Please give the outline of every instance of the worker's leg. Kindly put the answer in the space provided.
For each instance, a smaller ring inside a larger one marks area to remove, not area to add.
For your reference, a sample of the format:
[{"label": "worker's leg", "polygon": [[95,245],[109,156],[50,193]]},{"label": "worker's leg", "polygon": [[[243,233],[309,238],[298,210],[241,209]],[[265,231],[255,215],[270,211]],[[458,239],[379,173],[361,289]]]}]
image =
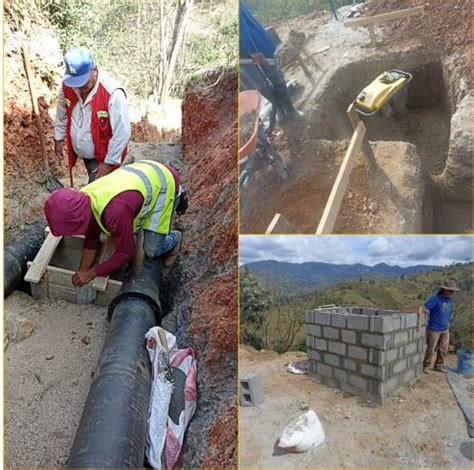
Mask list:
[{"label": "worker's leg", "polygon": [[84,157],[83,161],[87,170],[89,179],[88,178],[88,183],[90,183],[94,181],[96,177],[98,166],[97,161],[94,159],[85,159]]},{"label": "worker's leg", "polygon": [[178,236],[176,231],[171,231],[168,235],[164,235],[148,230],[144,230],[144,235],[143,248],[146,256],[152,258],[156,258],[172,250],[177,244],[178,240]]},{"label": "worker's leg", "polygon": [[432,360],[434,355],[436,346],[440,337],[440,333],[431,330],[427,330],[427,334],[426,338],[427,342],[425,354],[423,364],[423,368],[427,368],[431,367]]},{"label": "worker's leg", "polygon": [[436,370],[442,369],[448,352],[449,342],[449,330],[440,333],[440,337],[438,343],[438,349],[434,367],[435,371]]},{"label": "worker's leg", "polygon": [[282,108],[291,116],[300,115],[294,106],[291,98],[289,94],[287,86],[283,75],[277,65],[272,65],[264,64],[262,67],[266,74],[269,79],[273,85],[277,99]]},{"label": "worker's leg", "polygon": [[284,114],[284,110],[279,101],[271,84],[267,80],[266,76],[258,66],[254,64],[242,64],[240,67],[240,90],[257,90],[269,101],[276,107],[278,113],[283,116]]}]

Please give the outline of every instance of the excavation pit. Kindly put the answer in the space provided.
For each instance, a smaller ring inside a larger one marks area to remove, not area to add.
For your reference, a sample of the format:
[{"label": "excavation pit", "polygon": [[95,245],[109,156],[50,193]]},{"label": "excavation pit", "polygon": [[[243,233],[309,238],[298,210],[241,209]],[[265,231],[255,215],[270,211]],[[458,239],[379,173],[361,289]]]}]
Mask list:
[{"label": "excavation pit", "polygon": [[402,313],[398,311],[367,308],[347,307],[338,307],[330,306],[306,312],[307,347],[309,360],[309,374],[329,386],[341,389],[348,393],[370,399],[381,404],[388,397],[398,393],[407,386],[415,383],[422,373],[422,355],[425,338],[425,318],[415,313]]},{"label": "excavation pit", "polygon": [[379,114],[369,117],[359,115],[367,127],[367,135],[374,149],[379,171],[369,173],[361,155],[352,172],[349,184],[333,233],[466,233],[471,231],[471,139],[467,135],[470,119],[470,111],[464,102],[467,98],[463,80],[437,58],[414,52],[350,63],[336,70],[315,97],[315,106],[307,114],[307,123],[289,123],[283,133],[275,139],[278,150],[289,166],[289,181],[278,181],[276,173],[271,167],[255,178],[243,192],[241,199],[241,228],[244,233],[263,233],[276,213],[280,213],[293,225],[295,233],[315,233],[347,147],[343,142],[350,139],[353,131],[346,113],[347,109],[359,92],[385,70],[400,69],[413,74],[413,79],[408,85],[406,112],[388,117]]}]

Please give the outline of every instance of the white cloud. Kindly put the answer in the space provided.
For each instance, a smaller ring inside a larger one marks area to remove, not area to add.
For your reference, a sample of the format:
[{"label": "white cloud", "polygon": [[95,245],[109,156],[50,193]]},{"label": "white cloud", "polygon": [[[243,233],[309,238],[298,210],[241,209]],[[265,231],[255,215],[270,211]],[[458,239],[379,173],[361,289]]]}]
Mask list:
[{"label": "white cloud", "polygon": [[367,251],[368,255],[372,257],[375,256],[379,256],[384,254],[388,252],[391,246],[389,242],[386,238],[383,237],[379,237],[369,242]]}]

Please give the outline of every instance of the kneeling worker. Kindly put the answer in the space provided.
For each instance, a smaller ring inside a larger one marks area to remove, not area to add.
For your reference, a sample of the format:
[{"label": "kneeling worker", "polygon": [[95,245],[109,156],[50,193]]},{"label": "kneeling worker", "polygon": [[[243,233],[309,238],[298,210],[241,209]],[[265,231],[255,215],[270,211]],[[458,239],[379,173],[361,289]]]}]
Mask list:
[{"label": "kneeling worker", "polygon": [[[135,253],[135,232],[144,229],[143,247],[146,256],[154,258],[164,255],[164,267],[172,267],[181,248],[182,234],[178,231],[170,231],[173,213],[175,209],[178,214],[184,214],[187,207],[187,199],[185,193],[181,194],[180,175],[174,167],[147,160],[142,160],[136,163],[124,166],[105,176],[85,186],[79,191],[67,188],[54,191],[46,201],[44,210],[52,234],[56,236],[84,235],[85,239],[79,268],[72,278],[73,285],[81,286],[89,282],[97,276],[106,276],[133,260]],[[110,258],[94,267],[94,263],[100,243],[101,232],[111,237],[115,250]]]}]

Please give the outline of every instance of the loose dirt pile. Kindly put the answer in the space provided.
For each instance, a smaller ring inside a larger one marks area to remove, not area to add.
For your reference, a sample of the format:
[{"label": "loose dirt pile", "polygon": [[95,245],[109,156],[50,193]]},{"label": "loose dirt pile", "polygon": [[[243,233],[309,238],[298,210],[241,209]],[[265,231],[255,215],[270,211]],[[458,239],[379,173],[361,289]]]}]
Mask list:
[{"label": "loose dirt pile", "polygon": [[464,0],[376,0],[369,3],[368,16],[386,13],[397,10],[419,6],[424,6],[424,14],[416,15],[410,19],[406,19],[387,22],[382,26],[387,39],[392,42],[402,43],[412,39],[421,39],[430,41],[444,53],[458,52],[460,47],[467,47],[472,43],[471,32],[471,2]]},{"label": "loose dirt pile", "polygon": [[[271,351],[259,352],[247,346],[242,346],[240,350],[240,372],[257,372],[261,374],[264,391],[264,403],[258,407],[240,407],[240,462],[242,467],[298,468],[347,467],[449,467],[462,468],[471,466],[472,450],[465,421],[444,375],[434,372],[425,376],[415,385],[404,390],[400,395],[390,398],[381,406],[323,385],[313,378],[288,373],[285,366],[288,362],[306,359],[305,353],[287,353],[281,356]],[[326,440],[321,446],[302,454],[287,454],[276,448],[277,440],[288,423],[294,420],[309,408],[315,410],[326,433]],[[451,366],[456,362],[452,355],[447,361]]]},{"label": "loose dirt pile", "polygon": [[[361,153],[352,171],[333,233],[421,233],[423,223],[422,202],[425,192],[419,158],[413,145],[399,142],[380,142],[373,146],[376,159],[379,169],[370,172]],[[292,154],[285,152],[281,156],[289,163],[289,178],[283,182],[279,180],[274,169],[270,167],[256,176],[243,191],[241,195],[241,233],[263,233],[276,213],[281,213],[294,227],[297,233],[315,233],[328,199],[339,169],[348,146],[348,142],[333,142],[321,140],[309,140],[299,143],[295,142],[290,146]]]},{"label": "loose dirt pile", "polygon": [[183,467],[219,467],[236,465],[237,419],[236,404],[237,374],[237,140],[237,75],[234,70],[223,74],[219,72],[209,74],[188,87],[183,104],[182,153],[184,183],[189,191],[189,209],[179,226],[184,234],[183,250],[180,259],[181,272],[175,272],[180,279],[176,288],[172,310],[164,321],[164,327],[176,332],[180,346],[189,345],[195,348],[198,359],[198,401],[197,412],[190,425],[185,443]]},{"label": "loose dirt pile", "polygon": [[246,113],[240,117],[240,124],[239,128],[240,136],[240,147],[242,148],[249,140],[252,135],[255,128],[255,122],[257,115],[257,111],[251,111],[250,113]]}]

